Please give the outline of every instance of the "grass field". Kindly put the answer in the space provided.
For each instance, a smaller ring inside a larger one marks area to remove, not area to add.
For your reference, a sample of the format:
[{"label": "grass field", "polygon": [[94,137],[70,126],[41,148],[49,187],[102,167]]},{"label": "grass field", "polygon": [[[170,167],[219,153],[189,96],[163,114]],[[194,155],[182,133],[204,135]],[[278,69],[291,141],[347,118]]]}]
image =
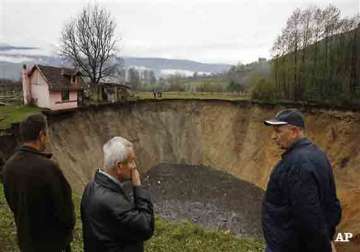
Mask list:
[{"label": "grass field", "polygon": [[[213,92],[162,92],[162,96],[161,98],[157,97],[156,99],[212,99],[231,100],[248,100],[249,98],[248,96],[236,94],[235,93]],[[149,99],[154,99],[153,94],[152,92],[135,92],[135,94],[140,100]]]},{"label": "grass field", "polygon": [[36,113],[41,111],[42,110],[36,107],[20,105],[9,105],[5,106],[0,106],[0,129],[10,128],[11,124],[11,123],[20,122],[24,120],[28,115]]},{"label": "grass field", "polygon": [[[184,222],[172,223],[156,217],[155,234],[151,239],[145,243],[145,252],[200,252],[204,251],[209,252],[216,252],[220,251],[227,252],[252,252],[263,251],[264,246],[262,241],[251,239],[239,239],[227,232],[221,231],[207,231],[189,222]],[[4,196],[2,183],[0,185],[0,252],[15,252],[19,250],[16,244],[16,232],[12,214],[7,205]],[[79,196],[74,195],[73,199],[76,208],[77,220],[74,236],[74,240],[72,244],[72,250],[76,252],[83,251],[81,229],[81,224],[79,210],[79,204],[80,200]]]}]

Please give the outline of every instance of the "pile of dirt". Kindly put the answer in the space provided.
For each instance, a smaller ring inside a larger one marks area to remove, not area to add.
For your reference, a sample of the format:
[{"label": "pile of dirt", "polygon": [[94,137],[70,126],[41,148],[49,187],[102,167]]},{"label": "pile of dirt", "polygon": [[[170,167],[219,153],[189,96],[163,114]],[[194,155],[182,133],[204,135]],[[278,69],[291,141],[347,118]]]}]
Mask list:
[{"label": "pile of dirt", "polygon": [[144,177],[143,182],[144,186],[151,192],[154,203],[156,213],[169,220],[181,220],[186,219],[198,224],[207,228],[219,230],[228,230],[240,236],[262,237],[261,224],[261,204],[263,196],[263,190],[252,184],[221,171],[212,169],[204,166],[197,166],[166,164],[161,164],[147,171]]}]

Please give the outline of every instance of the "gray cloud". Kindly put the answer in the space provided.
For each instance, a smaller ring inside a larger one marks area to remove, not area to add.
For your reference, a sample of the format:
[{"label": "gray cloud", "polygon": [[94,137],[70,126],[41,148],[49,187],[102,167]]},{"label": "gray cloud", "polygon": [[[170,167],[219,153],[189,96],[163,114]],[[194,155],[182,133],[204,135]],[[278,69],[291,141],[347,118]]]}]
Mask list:
[{"label": "gray cloud", "polygon": [[[270,50],[276,37],[281,31],[292,11],[297,7],[304,8],[313,5],[324,7],[331,2],[324,0],[270,0],[266,1],[234,0],[192,0],[172,1],[158,0],[149,1],[141,0],[120,0],[116,1],[98,1],[110,10],[117,23],[118,36],[122,38],[120,51],[122,55],[133,56],[171,57],[211,62],[235,63],[239,61],[250,62],[260,57],[270,57]],[[53,52],[53,45],[58,43],[61,30],[65,22],[76,15],[86,3],[86,1],[74,0],[57,1],[31,0],[0,0],[0,41],[20,46],[38,46]],[[351,16],[359,12],[359,0],[333,0],[332,3],[341,10],[344,16]]]}]

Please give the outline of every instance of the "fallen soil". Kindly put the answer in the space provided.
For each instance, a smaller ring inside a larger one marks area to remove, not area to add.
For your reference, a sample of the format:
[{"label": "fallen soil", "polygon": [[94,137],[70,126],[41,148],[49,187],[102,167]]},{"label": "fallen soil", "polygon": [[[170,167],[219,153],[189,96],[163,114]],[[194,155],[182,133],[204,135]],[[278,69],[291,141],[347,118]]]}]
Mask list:
[{"label": "fallen soil", "polygon": [[252,184],[221,171],[202,166],[179,165],[169,164],[160,164],[147,172],[144,176],[143,183],[146,188],[151,192],[154,203],[156,213],[162,217],[169,220],[181,220],[185,219],[209,229],[229,231],[239,236],[262,238],[261,223],[261,203],[263,195],[263,190]]}]

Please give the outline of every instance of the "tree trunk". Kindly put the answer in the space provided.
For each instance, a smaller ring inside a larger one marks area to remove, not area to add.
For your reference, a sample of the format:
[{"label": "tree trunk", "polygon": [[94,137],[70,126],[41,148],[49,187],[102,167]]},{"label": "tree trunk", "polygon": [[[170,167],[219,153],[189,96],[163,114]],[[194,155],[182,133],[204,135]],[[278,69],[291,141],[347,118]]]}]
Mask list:
[{"label": "tree trunk", "polygon": [[358,72],[360,67],[359,60],[359,43],[360,43],[359,39],[360,27],[360,23],[357,28],[354,31],[354,33],[352,45],[352,50],[350,78],[350,93],[352,97],[353,98],[359,90],[358,91],[360,85],[359,80],[359,72]]}]

